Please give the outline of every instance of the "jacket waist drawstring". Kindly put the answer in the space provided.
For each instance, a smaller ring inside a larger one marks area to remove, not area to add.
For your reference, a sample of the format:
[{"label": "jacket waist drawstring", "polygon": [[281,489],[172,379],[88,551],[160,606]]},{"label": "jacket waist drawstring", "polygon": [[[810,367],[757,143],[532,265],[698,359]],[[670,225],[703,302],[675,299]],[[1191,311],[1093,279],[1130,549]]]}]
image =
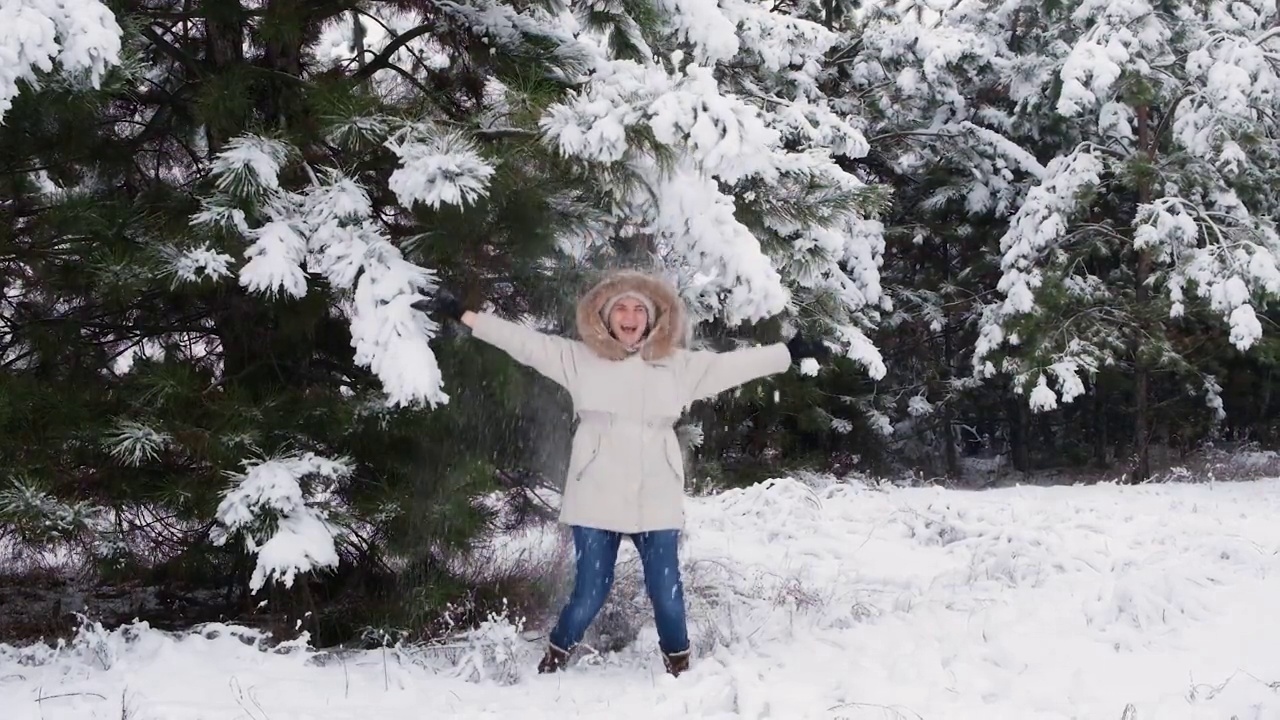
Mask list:
[{"label": "jacket waist drawstring", "polygon": [[584,411],[577,412],[579,423],[600,424],[607,427],[618,426],[635,425],[644,427],[648,429],[673,429],[679,418],[672,416],[632,417],[601,411]]}]

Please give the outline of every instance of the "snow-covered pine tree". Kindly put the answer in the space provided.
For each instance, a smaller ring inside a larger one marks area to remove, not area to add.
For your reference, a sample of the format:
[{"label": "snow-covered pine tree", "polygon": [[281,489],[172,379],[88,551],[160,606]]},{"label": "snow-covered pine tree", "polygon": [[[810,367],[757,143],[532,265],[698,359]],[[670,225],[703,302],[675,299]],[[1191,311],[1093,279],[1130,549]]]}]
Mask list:
[{"label": "snow-covered pine tree", "polygon": [[[1051,107],[1063,61],[1055,45],[1084,37],[1068,18],[1078,6],[1057,7],[1058,15],[1044,16],[1038,6],[965,1],[945,6],[903,2],[850,8],[832,14],[851,26],[849,49],[826,68],[829,96],[841,98],[840,110],[864,118],[871,150],[861,162],[869,176],[893,185],[897,202],[887,220],[884,286],[896,309],[886,316],[879,344],[894,359],[884,383],[858,392],[871,417],[881,416],[884,429],[894,427],[894,454],[941,453],[953,470],[955,441],[984,441],[1004,433],[1016,466],[1028,470],[1024,386],[1021,407],[1004,401],[1006,381],[1034,366],[996,362],[967,377],[960,368],[972,360],[969,347],[1000,312],[1004,297],[993,303],[1002,251],[997,245],[1008,220],[1045,173],[1045,162],[1090,138],[1091,125],[1063,115]],[[1106,427],[1132,415],[1113,401],[1130,390],[1132,365],[1122,362],[1098,371],[1111,403],[1100,397],[1083,409],[1069,404],[1051,420],[1063,440],[1043,444],[1038,461],[1053,463],[1085,446],[1098,461],[1106,459],[1115,440]],[[1205,376],[1228,361],[1233,350],[1214,340],[1213,317],[1196,309],[1195,323],[1170,330],[1169,339],[1181,355],[1182,381],[1172,372],[1157,390],[1161,405],[1170,406],[1189,387],[1203,398]],[[1099,215],[1122,218],[1132,190],[1122,183],[1098,190]],[[1203,428],[1189,426],[1184,402],[1164,414],[1181,418],[1179,434],[1203,438]],[[1027,320],[1052,329],[1064,315],[1048,311]],[[1113,287],[1133,286],[1132,276],[1109,275]],[[962,432],[947,438],[947,428]],[[1183,350],[1196,345],[1194,357]],[[1038,336],[1023,344],[1037,345]]]},{"label": "snow-covered pine tree", "polygon": [[1148,477],[1153,381],[1157,373],[1174,374],[1220,413],[1219,385],[1192,353],[1205,339],[1194,323],[1213,318],[1229,331],[1228,341],[1241,353],[1255,346],[1263,333],[1257,310],[1280,294],[1279,245],[1272,218],[1277,210],[1273,178],[1277,168],[1276,82],[1276,10],[1271,3],[1095,2],[1091,0],[1048,7],[981,3],[983,25],[1002,24],[1005,37],[1019,38],[1009,86],[1019,121],[1048,159],[1035,187],[1028,192],[1002,240],[1001,302],[990,307],[973,359],[979,377],[1002,371],[1012,374],[1035,410],[1048,410],[1084,394],[1086,378],[1110,366],[1134,375],[1134,480]]},{"label": "snow-covered pine tree", "polygon": [[540,124],[557,151],[601,172],[610,199],[599,235],[588,245],[613,250],[639,244],[675,274],[697,317],[735,326],[781,316],[814,321],[873,377],[884,374],[878,352],[866,337],[881,303],[878,274],[882,242],[879,223],[870,217],[884,202],[883,195],[840,166],[840,157],[859,158],[867,149],[860,129],[836,112],[817,82],[826,56],[839,37],[820,23],[821,5],[807,2],[774,4],[729,0],[716,4],[659,4],[652,15],[624,5],[588,16],[597,52],[588,82],[548,110]]},{"label": "snow-covered pine tree", "polygon": [[[439,356],[426,343],[439,328],[408,304],[435,289],[434,260],[458,277],[527,288],[498,299],[517,305],[552,283],[539,265],[563,231],[590,214],[592,184],[537,140],[540,109],[560,96],[579,59],[570,34],[556,27],[564,13],[499,6],[511,21],[497,37],[480,26],[494,16],[478,7],[403,4],[386,18],[378,4],[307,5],[209,0],[177,13],[168,7],[125,3],[101,30],[123,49],[98,93],[77,93],[79,77],[39,74],[48,67],[33,59],[40,88],[20,84],[0,130],[0,162],[13,190],[6,250],[3,422],[12,429],[0,442],[10,485],[0,509],[7,527],[66,528],[88,540],[109,530],[120,573],[151,573],[211,584],[233,576],[248,596],[250,578],[282,577],[348,560],[328,582],[340,589],[351,574],[386,575],[391,557],[440,581],[446,554],[465,546],[489,514],[472,501],[495,484],[496,471],[520,466],[521,433],[536,436],[537,427],[522,426],[508,363],[481,362],[441,340]],[[317,540],[316,529],[331,533],[332,549],[271,542],[274,531]],[[323,519],[297,534],[297,508],[323,504]],[[342,459],[343,471],[316,482],[314,468]],[[232,512],[231,499],[261,515],[250,521]],[[299,549],[293,572],[277,549]],[[399,598],[444,598],[434,592],[395,592]],[[248,500],[275,492],[294,504]],[[66,521],[28,523],[43,511]],[[74,47],[102,54],[80,37]],[[303,603],[309,583],[294,583]]]},{"label": "snow-covered pine tree", "polygon": [[[472,497],[502,470],[529,466],[517,450],[540,432],[514,383],[521,375],[476,349],[426,343],[439,328],[407,307],[442,281],[474,302],[494,301],[503,312],[555,316],[550,300],[581,272],[582,247],[638,247],[661,255],[701,316],[734,325],[784,314],[820,319],[852,358],[875,376],[884,371],[866,335],[878,305],[879,226],[864,219],[876,196],[835,161],[863,152],[859,132],[832,113],[813,80],[834,35],[805,17],[818,9],[739,3],[701,9],[680,5],[578,14],[564,5],[517,6],[498,2],[307,5],[208,0],[181,12],[129,3],[104,31],[122,47],[113,84],[77,115],[53,110],[58,88],[17,95],[10,126],[8,167],[24,184],[19,202],[41,210],[17,230],[15,244],[30,251],[9,268],[24,280],[22,313],[11,313],[11,347],[25,359],[5,381],[67,395],[26,449],[11,444],[4,455],[45,483],[48,498],[88,497],[105,507],[135,569],[162,562],[204,578],[230,568],[208,537],[253,539],[236,572],[246,583],[273,527],[285,529],[298,508],[322,501],[307,488],[322,487],[326,521],[307,526],[334,532],[336,554],[375,571],[391,553],[432,576],[442,565],[438,550],[462,546],[478,523]],[[294,504],[246,503],[262,516],[247,522],[226,503],[265,488],[261,468],[296,468],[287,482],[271,484]],[[348,459],[318,486],[300,457]],[[298,559],[297,570],[323,566],[336,556],[321,548]],[[276,555],[256,576],[292,577]],[[57,238],[58,254],[39,254],[41,238]],[[152,516],[165,517],[164,538],[153,532]]]},{"label": "snow-covered pine tree", "polygon": [[[16,538],[15,548],[50,549],[82,556],[91,567],[97,560],[118,560],[123,550],[117,528],[100,496],[79,492],[80,485],[96,477],[91,465],[111,457],[101,451],[100,436],[84,429],[103,418],[102,410],[112,401],[97,372],[112,355],[96,331],[111,320],[100,317],[68,318],[74,302],[49,284],[50,277],[60,286],[82,288],[90,278],[113,274],[122,285],[130,282],[130,272],[113,273],[110,243],[94,253],[82,253],[88,232],[110,234],[121,221],[115,207],[95,205],[90,194],[67,188],[68,164],[104,151],[98,134],[84,131],[101,123],[101,110],[112,94],[122,89],[120,74],[110,70],[126,60],[117,19],[99,0],[59,3],[20,0],[0,7],[5,61],[0,72],[0,213],[5,219],[0,227],[0,459],[0,534]],[[146,444],[122,450],[121,458],[148,451]],[[104,293],[103,304],[118,307],[118,297]]]},{"label": "snow-covered pine tree", "polygon": [[[827,24],[820,2],[763,3],[735,0],[712,4],[660,3],[651,14],[626,4],[589,16],[599,51],[588,83],[546,114],[541,124],[557,151],[602,175],[610,195],[600,232],[582,243],[583,255],[601,264],[640,256],[673,274],[702,326],[698,336],[727,348],[744,332],[757,340],[778,338],[778,325],[803,325],[833,341],[863,374],[879,379],[886,369],[868,335],[884,305],[878,277],[884,240],[876,214],[888,198],[847,168],[867,150],[857,119],[837,113],[821,82],[823,67],[841,41],[841,32]],[[758,463],[763,456],[798,458],[788,433],[776,431],[784,419],[812,408],[820,395],[812,384],[780,379],[764,397],[749,391],[740,407],[727,400],[700,414],[704,459],[748,451]],[[769,405],[775,389],[782,405]]]},{"label": "snow-covered pine tree", "polygon": [[840,114],[859,118],[866,127],[870,152],[849,164],[856,173],[892,187],[894,202],[885,219],[886,246],[882,282],[894,309],[884,315],[875,340],[891,360],[884,382],[859,386],[848,398],[869,419],[879,438],[862,439],[859,446],[886,441],[896,458],[953,476],[959,472],[958,446],[980,444],[998,419],[999,393],[974,393],[977,384],[963,371],[976,331],[976,302],[994,282],[997,261],[993,240],[1021,195],[1020,178],[1039,164],[1012,138],[1011,106],[1003,94],[1007,53],[1002,38],[969,21],[913,1],[843,7],[830,21],[843,37],[822,75],[823,86]]}]

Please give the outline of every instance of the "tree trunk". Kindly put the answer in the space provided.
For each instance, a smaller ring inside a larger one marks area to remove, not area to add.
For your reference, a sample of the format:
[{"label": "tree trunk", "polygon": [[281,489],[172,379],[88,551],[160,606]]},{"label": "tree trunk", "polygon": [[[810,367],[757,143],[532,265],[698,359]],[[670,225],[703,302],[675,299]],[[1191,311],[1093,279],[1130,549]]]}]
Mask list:
[{"label": "tree trunk", "polygon": [[951,402],[943,402],[942,433],[947,476],[954,479],[958,478],[960,474],[954,426],[954,411]]},{"label": "tree trunk", "polygon": [[[1130,340],[1131,352],[1135,367],[1134,464],[1129,477],[1129,482],[1137,484],[1145,481],[1150,477],[1150,457],[1148,440],[1150,436],[1150,414],[1149,389],[1151,369],[1142,351],[1142,339],[1151,333],[1149,305],[1150,299],[1147,284],[1151,274],[1152,260],[1149,250],[1143,248],[1138,251],[1134,311],[1137,327]],[[1154,160],[1154,142],[1151,134],[1149,106],[1144,104],[1136,108],[1139,148],[1148,155],[1148,160]],[[1151,195],[1149,173],[1144,172],[1138,176],[1138,201],[1143,204],[1148,203]]]},{"label": "tree trunk", "polygon": [[1029,453],[1027,439],[1027,429],[1028,421],[1026,404],[1018,397],[1010,397],[1006,401],[1009,425],[1009,438],[1011,461],[1015,470],[1025,473],[1030,470]]},{"label": "tree trunk", "polygon": [[[241,0],[210,0],[203,5],[205,20],[206,63],[212,73],[230,66],[244,63],[244,34],[243,30],[244,12]],[[209,157],[216,156],[231,137],[223,130],[211,124],[206,129]]]},{"label": "tree trunk", "polygon": [[1270,415],[1270,410],[1273,382],[1273,371],[1271,367],[1267,367],[1263,375],[1262,391],[1259,396],[1259,400],[1256,410],[1257,414],[1251,430],[1252,433],[1259,433],[1266,443],[1275,441],[1267,434],[1268,419]]},{"label": "tree trunk", "polygon": [[[942,433],[947,476],[954,479],[960,475],[954,428],[954,413],[953,404],[948,396],[950,392],[953,375],[953,357],[952,324],[945,297],[943,298],[941,310],[943,318],[943,353],[941,373],[942,387]],[[951,278],[950,253],[949,244],[944,239],[942,246],[943,279],[949,286]]]},{"label": "tree trunk", "polygon": [[1093,454],[1094,464],[1099,468],[1104,468],[1108,466],[1107,449],[1107,415],[1106,396],[1102,382],[1102,375],[1099,373],[1095,386],[1092,420],[1093,426]]},{"label": "tree trunk", "polygon": [[1150,434],[1149,423],[1149,371],[1142,362],[1135,364],[1135,402],[1134,429],[1134,465],[1129,477],[1129,482],[1135,484],[1143,482],[1150,477],[1150,457],[1148,439]]}]

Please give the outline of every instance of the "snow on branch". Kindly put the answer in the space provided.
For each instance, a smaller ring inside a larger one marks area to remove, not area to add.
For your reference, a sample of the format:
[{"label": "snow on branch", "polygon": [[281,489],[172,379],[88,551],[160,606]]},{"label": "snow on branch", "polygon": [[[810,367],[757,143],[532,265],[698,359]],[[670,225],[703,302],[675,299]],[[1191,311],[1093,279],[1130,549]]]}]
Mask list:
[{"label": "snow on branch", "polygon": [[5,0],[0,5],[0,123],[11,106],[23,83],[37,88],[39,82],[38,74],[53,72],[56,65],[69,74],[83,73],[92,87],[98,88],[109,67],[120,63],[122,29],[109,8],[99,0]]},{"label": "snow on branch", "polygon": [[1199,296],[1208,301],[1210,308],[1221,315],[1230,327],[1229,339],[1240,351],[1247,351],[1262,338],[1263,329],[1254,306],[1256,298],[1280,299],[1280,240],[1271,221],[1251,216],[1233,193],[1225,192],[1213,198],[1221,211],[1214,213],[1175,198],[1164,198],[1151,204],[1140,206],[1135,240],[1153,248],[1157,257],[1172,262],[1167,284],[1171,304],[1170,317],[1179,317],[1184,313],[1185,287],[1190,281]]},{"label": "snow on branch", "polygon": [[[372,370],[382,383],[389,406],[426,403],[433,407],[448,402],[438,364],[428,344],[438,327],[428,316],[410,309],[413,302],[436,290],[435,274],[408,261],[376,221],[368,194],[359,183],[335,170],[325,170],[318,176],[308,168],[313,182],[299,192],[283,189],[278,182],[282,162],[299,154],[280,142],[247,136],[231,143],[215,162],[213,172],[220,195],[205,200],[203,209],[190,222],[238,233],[251,243],[244,253],[248,261],[239,270],[239,283],[252,292],[302,297],[307,293],[310,274],[322,276],[335,290],[346,294],[341,309],[350,319],[355,362]],[[250,212],[232,211],[231,192],[246,192],[258,200]],[[187,263],[198,259],[188,254]]]},{"label": "snow on branch", "polygon": [[167,449],[172,441],[172,435],[135,421],[118,420],[113,432],[102,442],[111,456],[129,467],[139,467],[145,461],[156,461],[160,453]]},{"label": "snow on branch", "polygon": [[352,469],[345,459],[333,460],[307,453],[300,455],[275,457],[253,464],[246,462],[247,472],[235,476],[235,485],[226,492],[216,511],[216,525],[211,540],[219,547],[237,535],[243,537],[247,550],[258,557],[250,581],[250,588],[256,593],[269,581],[278,581],[290,588],[297,574],[338,565],[339,559],[334,540],[337,530],[328,520],[332,494],[337,483],[350,475]]},{"label": "snow on branch", "polygon": [[1087,40],[1078,43],[1072,48],[1061,70],[1062,87],[1056,107],[1058,113],[1071,117],[1097,105],[1109,96],[1111,88],[1119,78],[1122,72],[1121,64],[1128,60],[1128,50],[1118,42],[1105,45]]},{"label": "snow on branch", "polygon": [[12,477],[8,486],[0,490],[0,523],[11,524],[26,542],[51,545],[75,541],[79,538],[101,538],[109,532],[108,510],[83,500],[68,501],[58,498],[37,484],[20,477]]},{"label": "snow on branch", "polygon": [[803,98],[790,101],[773,102],[761,112],[769,126],[779,129],[789,140],[797,140],[805,144],[826,148],[833,154],[853,158],[864,158],[869,151],[869,144],[862,130],[853,124],[855,119],[837,113],[824,103],[820,103]]},{"label": "snow on branch", "polygon": [[380,378],[391,405],[407,405],[424,398],[433,406],[447,402],[449,397],[441,390],[443,379],[435,356],[427,342],[438,327],[435,322],[410,307],[415,300],[436,290],[436,278],[432,272],[404,260],[401,252],[369,222],[360,227],[366,239],[357,241],[365,247],[361,273],[355,285],[353,299],[349,307],[351,330],[356,362],[371,369]]},{"label": "snow on branch", "polygon": [[770,182],[778,177],[781,133],[766,125],[758,108],[734,96],[721,94],[719,83],[711,69],[691,65],[644,108],[646,123],[660,142],[674,146],[683,146],[703,171],[729,184],[753,176]]},{"label": "snow on branch", "polygon": [[229,198],[225,196],[216,196],[212,198],[201,198],[202,209],[191,217],[191,224],[217,229],[233,234],[248,235],[249,231],[248,217],[243,209],[235,207],[229,203]]},{"label": "snow on branch", "polygon": [[[600,55],[598,50],[579,36],[582,28],[572,8],[563,3],[531,4],[518,8],[512,4],[498,0],[469,0],[464,3],[442,0],[435,4],[441,13],[465,24],[476,35],[483,38],[486,45],[521,54],[541,54],[550,48],[549,56],[558,65],[571,71],[583,68]],[[440,22],[429,18],[426,22]]]},{"label": "snow on branch", "polygon": [[1166,53],[1172,32],[1152,5],[1145,0],[1131,0],[1118,4],[1108,0],[1085,0],[1071,14],[1076,27],[1089,28],[1071,48],[1064,60],[1060,70],[1061,88],[1056,107],[1057,113],[1071,118],[1110,100],[1124,72],[1146,75],[1153,74],[1147,59]]},{"label": "snow on branch", "polygon": [[1003,313],[1008,316],[1031,312],[1035,306],[1035,290],[1043,280],[1037,262],[1062,239],[1073,215],[1077,212],[1081,194],[1086,190],[1099,184],[1103,170],[1103,161],[1088,149],[1081,149],[1068,155],[1055,158],[1048,166],[1042,183],[1029,191],[1023,204],[1012,218],[1010,226],[1001,240],[1003,274],[997,286],[1004,295]]},{"label": "snow on branch", "polygon": [[[1085,369],[1092,373],[1097,370],[1096,364],[1089,362],[1080,362],[1086,357],[1065,357],[1054,362],[1037,372],[1037,382],[1029,397],[1029,407],[1034,412],[1042,412],[1056,409],[1059,404],[1059,395],[1062,403],[1069,403],[1085,393],[1085,387],[1079,371]],[[1048,376],[1053,376],[1057,381],[1059,389],[1057,393],[1047,385]],[[1028,374],[1024,374],[1017,379],[1020,385]]]},{"label": "snow on branch", "polygon": [[796,237],[780,264],[789,280],[797,286],[797,301],[803,304],[814,296],[825,294],[835,299],[835,308],[826,320],[831,324],[834,336],[845,349],[846,356],[866,369],[873,380],[884,377],[886,370],[881,354],[866,334],[877,308],[889,308],[889,300],[882,290],[879,271],[885,247],[883,223],[865,219],[853,213],[843,213],[827,224],[798,228]]},{"label": "snow on branch", "polygon": [[489,182],[495,172],[494,167],[484,160],[472,142],[461,134],[435,132],[427,125],[414,125],[396,134],[385,144],[400,158],[400,167],[390,176],[389,187],[406,208],[420,202],[436,210],[441,204],[464,205],[487,195]]},{"label": "snow on branch", "polygon": [[676,37],[692,46],[696,57],[701,61],[711,63],[726,61],[738,54],[740,44],[735,23],[722,11],[718,0],[660,0],[654,4],[667,21],[669,29]]},{"label": "snow on branch", "polygon": [[279,176],[281,167],[291,154],[291,148],[281,141],[257,136],[241,136],[232,139],[213,161],[211,172],[216,179],[216,185],[219,190],[237,199],[256,200],[280,191]]},{"label": "snow on branch", "polygon": [[[1066,155],[1055,158],[1046,168],[1040,184],[1029,191],[1022,205],[1011,219],[1010,226],[1001,240],[1003,274],[996,287],[1004,296],[1003,302],[988,307],[982,312],[972,361],[975,377],[992,377],[997,370],[987,357],[1004,344],[1017,344],[1017,337],[1006,337],[1004,323],[1017,316],[1036,312],[1037,292],[1044,280],[1042,265],[1064,238],[1069,225],[1079,209],[1081,194],[1099,184],[1104,170],[1103,161],[1086,146]],[[1050,374],[1058,381],[1064,403],[1084,392],[1079,369],[1094,369],[1099,351],[1090,345],[1069,340],[1069,349],[1058,357],[1049,368],[1041,370],[1030,398],[1032,410],[1042,411],[1057,407],[1058,397],[1046,382]],[[1029,376],[1024,371],[1017,379],[1023,383]]]},{"label": "snow on branch", "polygon": [[1046,172],[1046,168],[1040,164],[1032,153],[996,131],[975,124],[967,120],[958,123],[958,127],[962,130],[972,134],[977,140],[990,148],[994,154],[1007,160],[1015,167],[1025,172],[1030,176],[1038,180],[1042,179]]},{"label": "snow on branch", "polygon": [[819,75],[826,54],[840,38],[837,34],[819,23],[772,10],[765,4],[740,0],[721,0],[720,4],[724,12],[736,25],[741,48],[759,57],[765,69],[774,72],[784,72],[796,68],[803,68],[803,72],[811,76]]},{"label": "snow on branch", "polygon": [[272,295],[281,291],[295,298],[304,297],[307,291],[307,278],[301,266],[306,257],[308,244],[290,219],[279,217],[249,231],[248,235],[252,242],[245,255],[249,260],[240,271],[241,285],[252,292]]},{"label": "snow on branch", "polygon": [[[657,192],[657,213],[652,227],[660,238],[670,241],[680,255],[703,275],[702,292],[714,295],[727,294],[723,306],[726,321],[730,324],[766,318],[782,311],[790,299],[779,274],[751,231],[734,217],[734,200],[721,192],[715,180],[695,171],[687,169],[667,177]],[[715,300],[705,297],[692,305],[720,305]]]},{"label": "snow on branch", "polygon": [[845,355],[866,369],[870,377],[874,380],[880,380],[884,378],[887,372],[881,353],[870,338],[861,330],[851,325],[844,325],[837,328],[838,340],[847,348]]},{"label": "snow on branch", "polygon": [[161,252],[166,262],[165,273],[173,276],[173,283],[198,282],[203,278],[218,280],[232,274],[230,267],[235,260],[232,256],[210,248],[207,243],[199,246],[185,249],[171,247],[162,247]]},{"label": "snow on branch", "polygon": [[769,9],[767,5],[741,0],[660,0],[655,4],[666,20],[666,29],[676,40],[689,45],[697,62],[708,66],[729,61],[741,53],[749,52],[759,57],[766,69],[777,72],[793,66],[809,66],[808,71],[813,72],[825,53],[837,40],[836,34],[820,24]]},{"label": "snow on branch", "polygon": [[614,59],[599,66],[585,90],[571,93],[565,101],[550,107],[539,121],[547,141],[565,155],[599,163],[619,162],[635,154],[629,134],[644,129],[662,144],[689,155],[701,171],[730,183],[755,175],[767,181],[777,177],[781,134],[764,123],[759,109],[740,98],[722,94],[713,70],[692,65],[670,75],[660,67]]},{"label": "snow on branch", "polygon": [[[1205,41],[1188,54],[1185,70],[1189,93],[1175,109],[1173,136],[1186,151],[1198,157],[1214,161],[1228,176],[1237,176],[1248,166],[1257,164],[1262,172],[1271,172],[1266,160],[1274,157],[1274,150],[1259,153],[1258,140],[1273,133],[1261,129],[1274,125],[1275,99],[1280,91],[1280,54],[1259,45],[1238,27],[1232,27],[1230,32],[1208,32]],[[1254,146],[1251,152],[1245,152],[1242,146]]]}]

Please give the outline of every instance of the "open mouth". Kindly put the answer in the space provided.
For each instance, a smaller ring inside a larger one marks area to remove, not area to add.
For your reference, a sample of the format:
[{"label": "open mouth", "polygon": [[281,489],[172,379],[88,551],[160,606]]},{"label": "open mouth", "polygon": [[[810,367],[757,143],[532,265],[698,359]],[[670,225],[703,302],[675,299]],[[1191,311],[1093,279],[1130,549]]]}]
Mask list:
[{"label": "open mouth", "polygon": [[624,334],[632,334],[638,332],[638,326],[632,325],[621,325],[620,328]]}]

